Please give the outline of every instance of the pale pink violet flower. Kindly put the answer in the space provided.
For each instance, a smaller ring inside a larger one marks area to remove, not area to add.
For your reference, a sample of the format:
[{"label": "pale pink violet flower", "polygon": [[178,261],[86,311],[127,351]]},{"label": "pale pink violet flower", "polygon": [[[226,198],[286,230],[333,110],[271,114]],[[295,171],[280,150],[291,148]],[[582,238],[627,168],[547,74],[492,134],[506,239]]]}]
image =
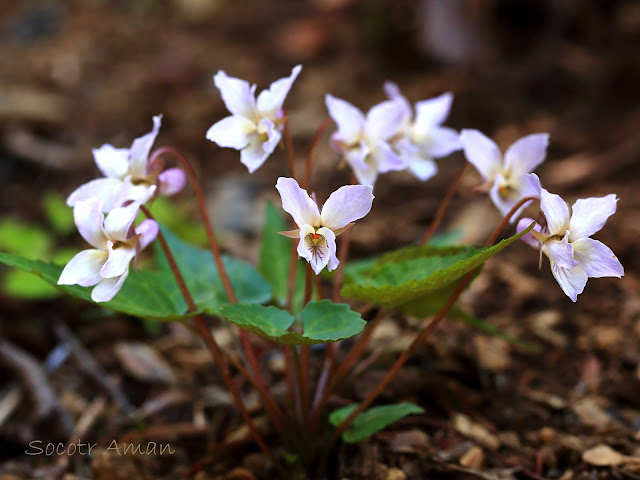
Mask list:
[{"label": "pale pink violet flower", "polygon": [[336,256],[336,237],[352,226],[355,221],[366,216],[372,207],[373,195],[371,186],[353,185],[341,187],[330,195],[320,211],[317,204],[308,194],[306,190],[300,188],[295,179],[280,177],[277,182],[276,186],[281,196],[283,209],[290,213],[299,229],[280,233],[290,238],[299,238],[298,255],[308,261],[316,274],[320,273],[325,266],[331,271],[337,268],[339,261]]},{"label": "pale pink violet flower", "polygon": [[95,286],[90,297],[96,302],[106,302],[111,300],[121,288],[129,273],[129,264],[136,254],[154,240],[158,233],[158,225],[154,220],[145,219],[134,230],[133,225],[140,206],[152,196],[157,187],[151,186],[139,200],[124,207],[113,208],[104,218],[102,202],[98,197],[76,202],[74,209],[74,220],[81,235],[94,248],[81,251],[72,258],[63,270],[57,284],[64,285],[77,284],[84,287]]},{"label": "pale pink violet flower", "polygon": [[[484,179],[484,184],[481,188],[489,193],[490,198],[504,217],[517,202],[528,196],[537,195],[528,188],[529,183],[525,180],[525,176],[535,170],[545,159],[550,136],[546,133],[528,135],[514,142],[506,151],[503,157],[495,142],[477,130],[469,129],[462,129],[460,137],[466,158],[478,171]],[[525,205],[511,217],[512,222],[517,218]]]},{"label": "pale pink violet flower", "polygon": [[391,146],[389,142],[398,131],[403,122],[404,108],[399,102],[389,100],[376,105],[370,109],[366,116],[357,108],[350,103],[327,94],[325,98],[325,102],[330,115],[339,129],[331,136],[330,145],[335,151],[339,152],[350,166],[359,183],[363,185],[374,186],[379,173],[402,170],[405,168],[405,163],[400,156]]},{"label": "pale pink violet flower", "polygon": [[[539,249],[549,258],[552,273],[565,294],[574,302],[583,290],[589,278],[614,277],[621,278],[624,274],[624,268],[612,250],[602,242],[589,238],[603,227],[607,220],[616,210],[617,198],[615,194],[610,194],[603,197],[595,197],[577,200],[570,209],[566,202],[559,196],[541,188],[538,177],[533,173],[528,180],[532,186],[540,191],[540,206],[546,220],[546,228],[536,224],[533,230],[523,236],[522,240],[534,248]],[[529,218],[523,218],[518,222],[517,231],[521,232],[534,221]]]},{"label": "pale pink violet flower", "polygon": [[241,151],[241,161],[248,169],[250,173],[255,172],[266,160],[271,154],[279,143],[281,138],[285,120],[282,106],[290,89],[302,68],[299,64],[294,67],[290,76],[276,81],[271,84],[269,89],[261,92],[256,99],[255,95],[256,87],[243,80],[229,76],[223,71],[219,71],[214,77],[214,84],[219,89],[226,107],[232,115],[224,118],[210,127],[206,134],[206,138],[222,147],[232,148]]},{"label": "pale pink violet flower", "polygon": [[437,97],[415,103],[415,118],[411,104],[401,93],[397,85],[386,81],[384,88],[389,98],[399,103],[403,108],[404,114],[399,130],[393,138],[391,144],[399,153],[407,169],[417,178],[422,181],[426,181],[434,176],[437,172],[437,166],[434,159],[444,157],[462,148],[458,132],[451,128],[442,126],[449,113],[454,96],[450,93],[445,93]]},{"label": "pale pink violet flower", "polygon": [[169,196],[176,194],[184,187],[186,180],[184,173],[178,168],[172,168],[162,171],[163,166],[161,161],[149,162],[150,151],[159,131],[162,115],[153,116],[153,128],[151,132],[134,140],[130,148],[116,148],[111,145],[106,144],[92,151],[96,165],[106,177],[93,180],[79,187],[67,198],[67,204],[73,207],[78,202],[93,198],[101,199],[103,212],[108,212],[112,209],[120,206],[127,201],[135,201],[145,196],[151,186],[157,185],[158,195]]}]

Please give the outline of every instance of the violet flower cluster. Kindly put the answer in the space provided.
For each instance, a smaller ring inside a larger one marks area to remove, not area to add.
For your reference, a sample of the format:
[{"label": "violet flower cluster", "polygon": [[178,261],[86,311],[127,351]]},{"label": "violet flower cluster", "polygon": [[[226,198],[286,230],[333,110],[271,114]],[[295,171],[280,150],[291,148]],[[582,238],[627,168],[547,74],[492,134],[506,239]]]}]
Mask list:
[{"label": "violet flower cluster", "polygon": [[[548,133],[531,134],[516,141],[502,154],[496,143],[478,130],[464,128],[460,133],[443,125],[452,107],[453,96],[450,92],[412,105],[394,83],[386,83],[383,88],[388,98],[364,113],[351,103],[328,94],[325,98],[326,107],[337,128],[330,138],[330,146],[351,169],[359,185],[344,186],[333,192],[320,211],[315,200],[291,178],[279,178],[276,185],[284,210],[291,214],[298,228],[281,234],[298,240],[297,254],[309,262],[316,275],[326,267],[330,272],[338,267],[335,238],[371,211],[374,185],[381,173],[406,170],[423,182],[431,178],[439,171],[435,161],[461,149],[484,181],[477,189],[485,192],[504,217],[522,200],[529,197],[539,199],[544,220],[521,239],[549,257],[553,275],[566,295],[575,302],[590,277],[622,277],[624,269],[609,247],[589,237],[602,228],[609,216],[616,212],[616,195],[578,200],[570,210],[565,201],[541,187],[538,177],[532,173],[545,159],[549,142]],[[96,285],[91,298],[97,301],[108,301],[118,291],[127,276],[130,260],[156,236],[158,227],[152,220],[146,220],[134,229],[133,224],[140,206],[157,195],[172,195],[184,188],[184,172],[175,168],[164,170],[161,162],[149,154],[160,127],[161,116],[155,116],[153,131],[135,140],[128,150],[105,145],[93,151],[96,164],[105,176],[83,185],[70,195],[67,203],[74,208],[75,221],[81,234],[95,249],[81,252],[69,262],[58,282],[62,284]],[[239,150],[241,163],[252,173],[261,167],[282,140],[286,120],[283,104],[302,68],[297,65],[288,77],[278,79],[256,97],[256,86],[220,71],[214,77],[214,83],[231,115],[213,124],[206,133],[206,138],[223,147]],[[516,228],[521,232],[534,221],[523,217]],[[529,201],[512,214],[511,223],[519,217]]]},{"label": "violet flower cluster", "polygon": [[151,149],[159,131],[161,119],[160,115],[153,117],[153,131],[134,140],[130,148],[116,148],[108,144],[93,150],[94,160],[105,177],[93,180],[76,189],[67,199],[67,205],[74,207],[74,221],[81,235],[94,248],[82,251],[72,258],[61,273],[58,284],[65,285],[77,284],[84,287],[94,286],[91,296],[95,302],[104,302],[111,300],[121,288],[128,275],[130,264],[137,254],[152,242],[158,234],[159,226],[154,220],[146,219],[135,228],[134,223],[141,206],[150,201],[158,194],[168,196],[178,193],[185,186],[185,176],[181,169],[175,168],[163,169],[163,163],[158,157],[150,157]]}]

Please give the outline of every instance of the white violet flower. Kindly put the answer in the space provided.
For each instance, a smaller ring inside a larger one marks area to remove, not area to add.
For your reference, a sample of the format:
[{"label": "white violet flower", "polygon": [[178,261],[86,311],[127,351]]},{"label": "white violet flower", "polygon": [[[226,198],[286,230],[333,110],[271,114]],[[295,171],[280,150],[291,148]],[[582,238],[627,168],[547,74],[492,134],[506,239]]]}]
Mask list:
[{"label": "white violet flower", "polygon": [[327,265],[329,272],[337,268],[339,261],[336,256],[336,237],[352,226],[355,221],[366,216],[372,207],[373,195],[371,186],[353,185],[341,187],[330,195],[320,212],[316,203],[308,194],[306,190],[300,188],[295,179],[280,177],[277,182],[276,186],[281,196],[283,209],[291,215],[299,229],[280,233],[291,238],[300,238],[297,251],[299,256],[307,260],[317,275]]},{"label": "white violet flower", "polygon": [[229,76],[223,71],[219,71],[214,77],[215,86],[219,89],[225,105],[232,115],[224,118],[210,127],[206,134],[206,138],[222,147],[232,148],[241,151],[241,161],[248,169],[250,173],[255,172],[266,160],[274,150],[280,141],[285,121],[282,106],[291,87],[303,67],[299,65],[294,67],[290,76],[273,82],[268,90],[261,91],[256,100],[255,93],[257,87],[243,80]]}]

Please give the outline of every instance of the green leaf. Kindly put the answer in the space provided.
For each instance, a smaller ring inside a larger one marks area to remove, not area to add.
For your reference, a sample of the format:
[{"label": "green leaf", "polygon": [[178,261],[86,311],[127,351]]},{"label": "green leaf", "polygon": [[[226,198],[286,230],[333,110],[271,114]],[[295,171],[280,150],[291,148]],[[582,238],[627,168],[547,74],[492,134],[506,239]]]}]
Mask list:
[{"label": "green leaf", "polygon": [[[186,311],[186,305],[180,293],[173,277],[165,272],[141,271],[137,273],[131,271],[121,290],[111,302],[98,303],[98,305],[120,312],[136,316],[164,320],[174,320],[181,319]],[[15,267],[38,276],[63,292],[93,303],[90,296],[92,287],[87,288],[76,285],[57,285],[57,281],[64,267],[36,260],[30,260],[14,255],[0,253],[0,263]]]},{"label": "green leaf", "polygon": [[[216,314],[220,306],[229,303],[226,293],[211,252],[207,249],[199,248],[182,241],[167,229],[161,226],[165,238],[197,306],[202,310],[212,314]],[[244,303],[261,303],[268,302],[272,296],[271,287],[263,277],[249,264],[223,255],[223,262],[239,302]],[[170,267],[157,241],[156,254],[159,259],[160,271],[171,273]]]},{"label": "green leaf", "polygon": [[47,300],[60,295],[59,291],[44,280],[23,270],[11,270],[4,276],[2,284],[2,289],[4,293],[12,297],[25,300]]},{"label": "green leaf", "polygon": [[[265,219],[262,234],[262,240],[259,257],[258,270],[271,285],[275,299],[280,306],[285,306],[287,301],[289,271],[291,259],[291,249],[293,240],[282,236],[277,232],[288,230],[289,228],[280,210],[269,201],[265,208]],[[294,295],[294,312],[300,312],[304,298],[304,263],[296,259],[296,289]]]},{"label": "green leaf", "polygon": [[68,206],[67,205],[64,198],[56,191],[46,191],[42,198],[42,207],[49,223],[55,232],[61,235],[66,235],[70,233],[74,230],[74,226],[73,209]]},{"label": "green leaf", "polygon": [[362,331],[367,323],[361,318],[360,314],[350,309],[349,305],[345,304],[332,303],[330,300],[322,300],[308,303],[302,313],[302,318],[304,329],[304,337],[313,340],[314,342],[333,342],[352,337]]},{"label": "green leaf", "polygon": [[0,219],[0,250],[30,258],[38,258],[46,256],[51,246],[52,241],[49,233],[45,230],[37,226],[33,226],[25,224],[13,218]]},{"label": "green leaf", "polygon": [[291,345],[296,345],[301,343],[301,336],[297,333],[286,330],[294,323],[294,318],[286,311],[274,306],[267,307],[262,305],[250,304],[234,304],[232,305],[226,305],[220,308],[218,314],[223,317],[244,329],[250,331],[279,343]]},{"label": "green leaf", "polygon": [[294,318],[286,311],[273,306],[268,307],[260,305],[241,304],[227,305],[220,308],[218,314],[239,326],[281,344],[296,345],[332,342],[348,338],[360,332],[366,324],[357,312],[352,311],[347,304],[335,304],[328,300],[323,300],[316,302],[309,302],[302,313],[302,321],[304,329],[304,334],[288,330],[294,322]]},{"label": "green leaf", "polygon": [[[343,440],[347,443],[356,443],[382,430],[392,423],[405,417],[412,414],[419,414],[424,413],[424,409],[412,403],[405,402],[392,405],[386,405],[373,407],[364,411],[357,416],[351,424],[342,434]],[[330,423],[337,427],[357,408],[357,404],[353,404],[339,409],[332,412],[329,417]]]},{"label": "green leaf", "polygon": [[420,246],[406,247],[381,256],[372,266],[354,271],[347,275],[341,293],[343,297],[374,303],[389,308],[399,307],[444,289],[481,265],[489,258],[508,246],[530,230],[523,231],[488,248]]}]

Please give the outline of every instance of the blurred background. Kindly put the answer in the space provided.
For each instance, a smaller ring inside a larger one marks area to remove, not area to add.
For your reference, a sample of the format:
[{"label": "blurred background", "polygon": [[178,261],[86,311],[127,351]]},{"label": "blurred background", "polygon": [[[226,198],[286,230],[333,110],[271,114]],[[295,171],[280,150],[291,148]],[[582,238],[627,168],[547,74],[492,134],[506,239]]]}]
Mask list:
[{"label": "blurred background", "polygon": [[[481,317],[513,332],[541,342],[549,355],[537,356],[539,372],[569,357],[553,387],[570,393],[589,367],[589,389],[622,409],[636,407],[640,392],[640,310],[637,243],[640,227],[639,167],[640,151],[640,2],[633,0],[150,0],[25,0],[0,3],[0,251],[65,262],[82,244],[64,200],[73,189],[98,175],[90,150],[107,142],[121,148],[150,130],[152,115],[165,115],[156,146],[169,145],[181,150],[195,163],[209,196],[211,211],[227,251],[255,262],[265,198],[277,199],[273,186],[278,176],[287,174],[285,153],[279,149],[258,172],[249,177],[235,150],[221,149],[204,138],[207,128],[228,114],[211,79],[219,69],[258,85],[259,91],[300,63],[304,67],[286,102],[297,157],[301,161],[317,128],[326,117],[325,92],[346,99],[364,111],[384,99],[383,81],[393,80],[412,103],[450,91],[456,95],[447,125],[456,128],[477,128],[496,140],[503,149],[526,133],[550,132],[551,140],[547,161],[537,172],[546,188],[573,202],[576,198],[618,193],[618,212],[596,237],[611,247],[626,267],[625,279],[591,280],[575,306],[562,294],[545,263],[539,273],[536,253],[519,244],[490,264],[465,297],[465,304]],[[51,329],[51,318],[77,324],[78,334],[117,376],[123,367],[105,342],[150,336],[147,325],[111,316],[97,330],[93,321],[106,315],[72,301],[57,299],[55,291],[22,274],[0,268],[0,335],[44,360],[59,339]],[[421,236],[464,158],[458,153],[438,161],[440,175],[423,184],[401,171],[379,177],[373,213],[352,232],[354,258],[409,244]],[[475,172],[467,175],[442,228],[460,231],[461,242],[481,243],[500,218],[486,197],[472,191],[481,181]],[[155,206],[157,215],[194,242],[203,241],[189,190],[174,199]],[[312,187],[321,199],[349,180],[349,171],[337,168],[340,159],[328,148],[325,134],[315,157]],[[25,416],[13,415],[13,427],[0,437],[8,452],[20,453]],[[479,352],[493,349],[463,342],[469,333],[457,332],[451,345],[463,358],[478,360]],[[501,372],[514,367],[510,362],[482,366]],[[8,384],[15,374],[2,369],[0,379]],[[30,433],[41,428],[30,418]]]}]

